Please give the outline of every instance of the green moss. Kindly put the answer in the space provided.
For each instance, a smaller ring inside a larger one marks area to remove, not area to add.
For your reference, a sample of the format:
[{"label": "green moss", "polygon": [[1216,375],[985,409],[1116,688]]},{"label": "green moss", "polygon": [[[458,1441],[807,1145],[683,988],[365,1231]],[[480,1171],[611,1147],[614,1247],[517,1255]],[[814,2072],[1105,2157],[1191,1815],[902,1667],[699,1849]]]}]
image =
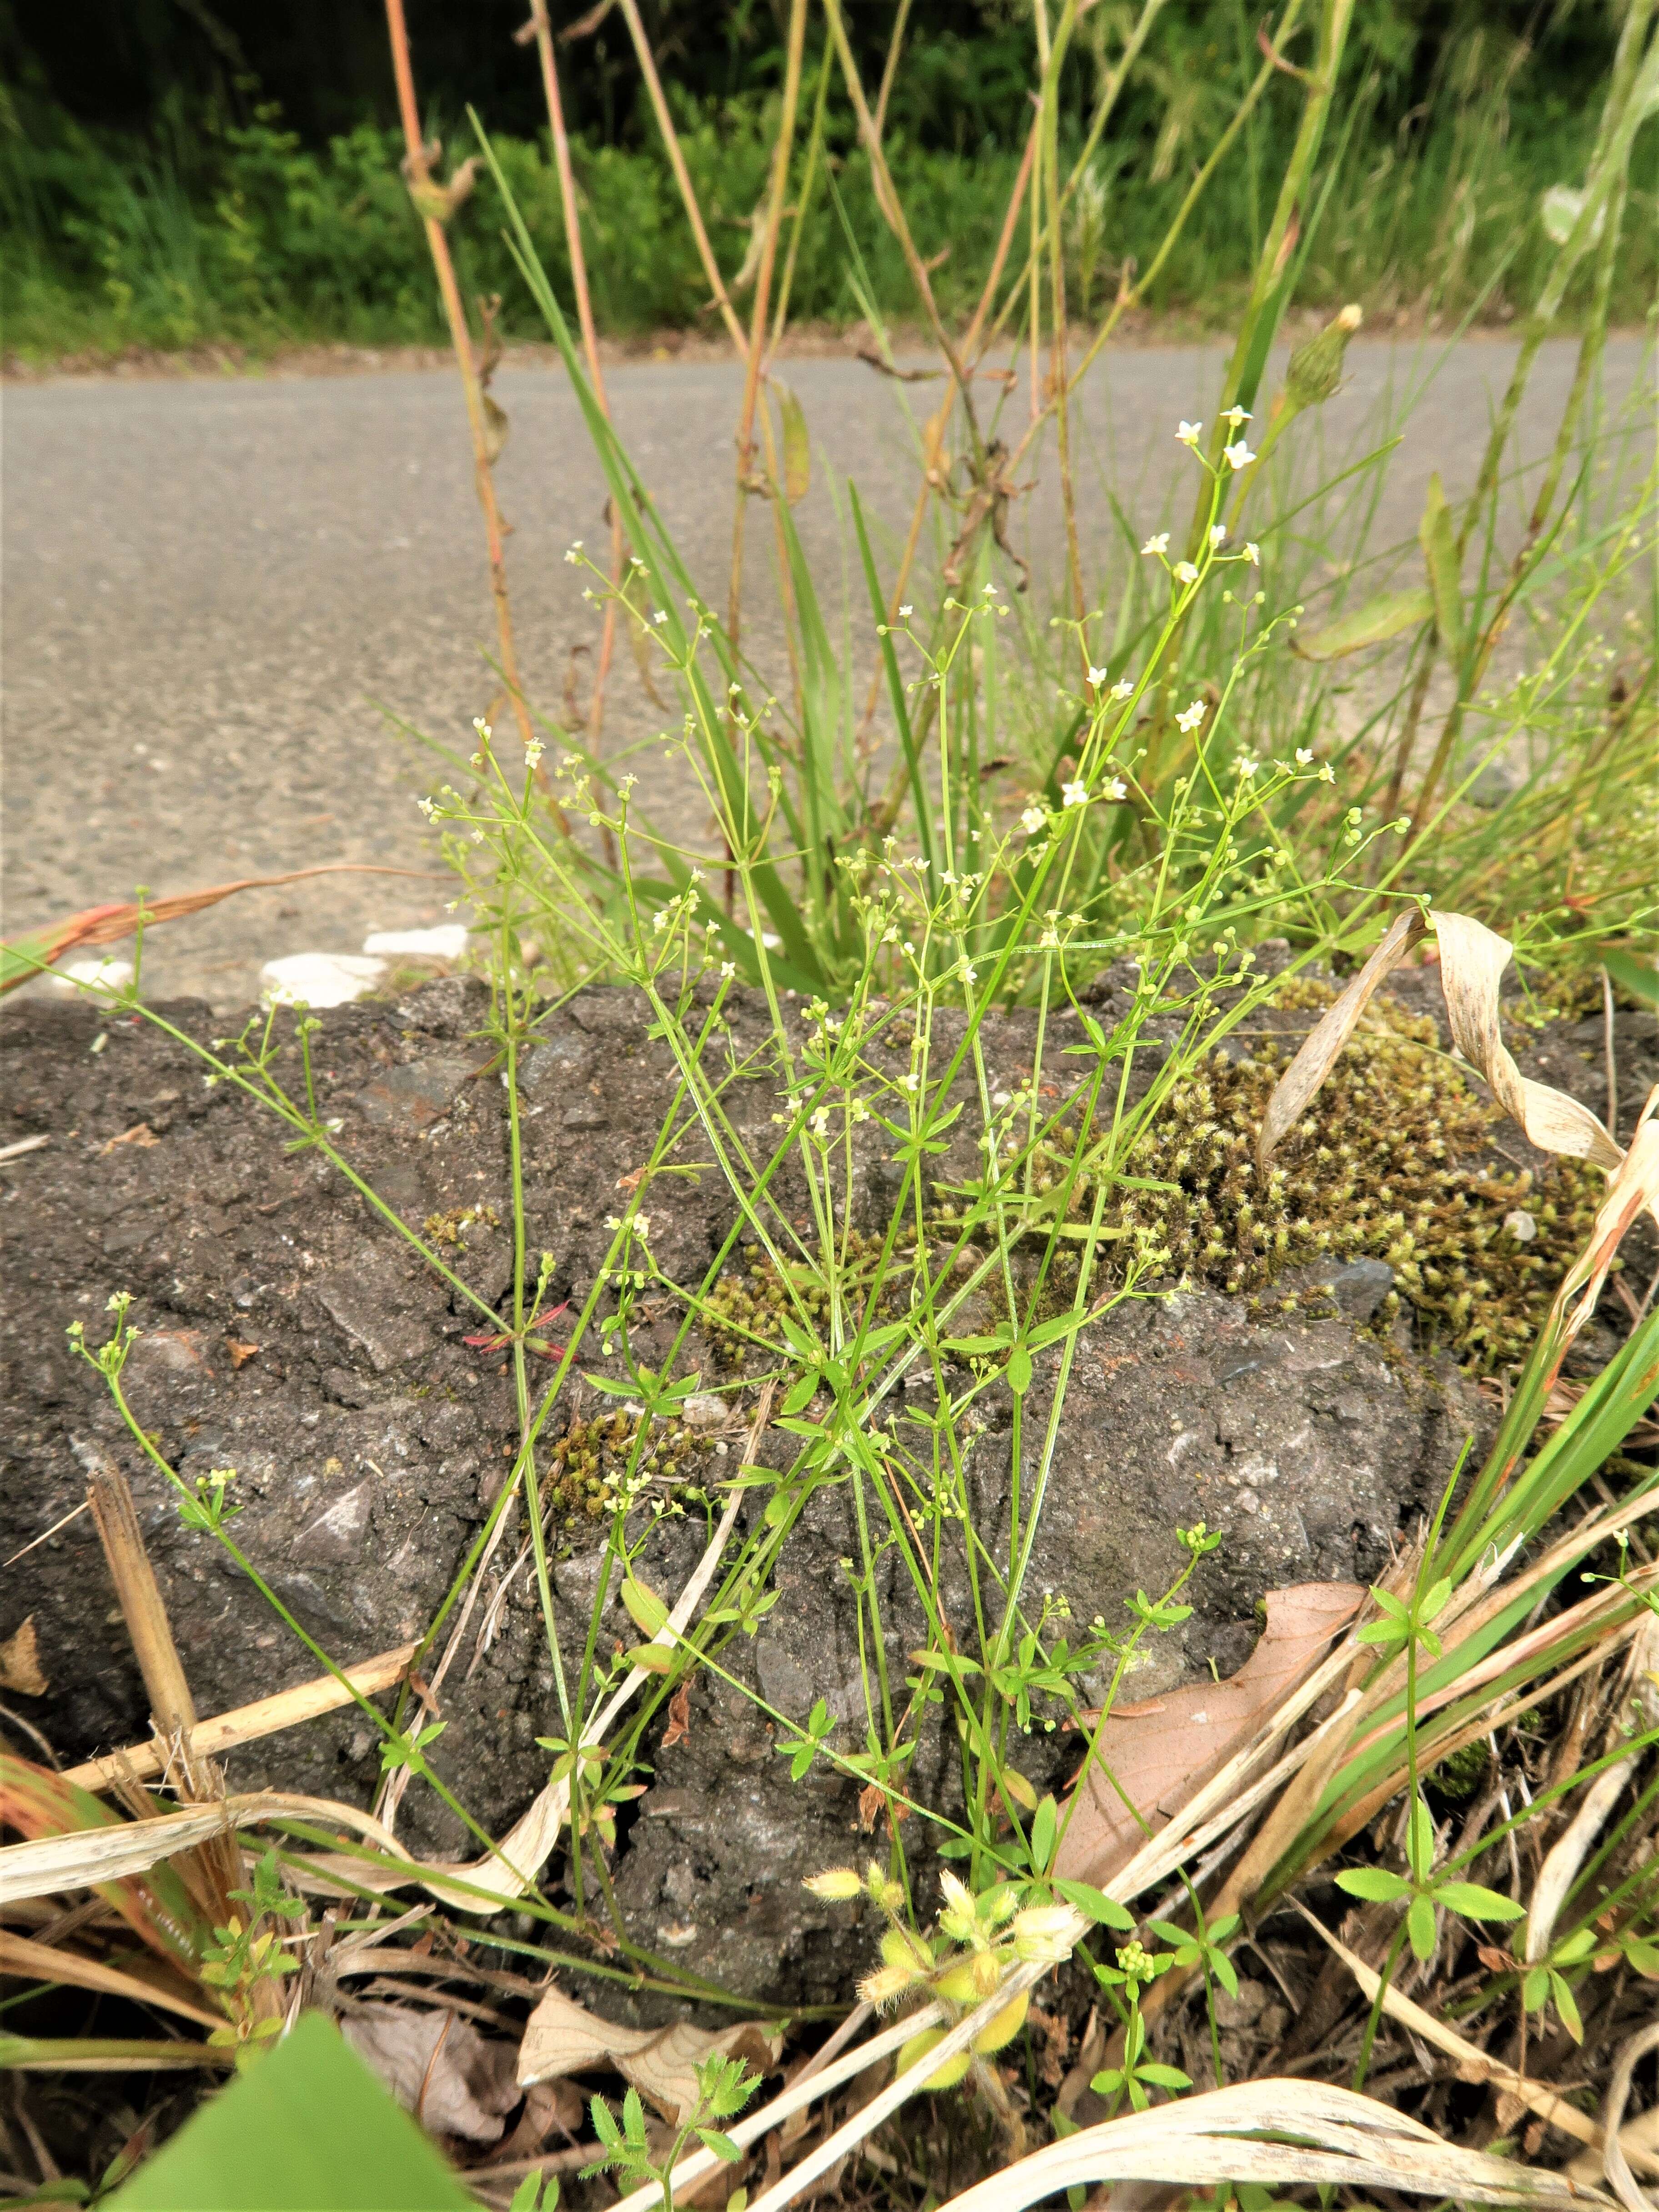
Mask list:
[{"label": "green moss", "polygon": [[[620,1410],[575,1421],[552,1445],[550,1464],[542,1474],[544,1494],[566,1522],[606,1518],[617,1506],[630,1482],[629,1461],[643,1424],[641,1416]],[[695,1479],[698,1462],[711,1448],[709,1442],[675,1419],[655,1423],[630,1480],[636,1496],[651,1490],[667,1495]]]},{"label": "green moss", "polygon": [[[1231,1292],[1263,1294],[1286,1269],[1370,1255],[1394,1267],[1400,1292],[1470,1367],[1482,1372],[1522,1357],[1565,1269],[1587,1237],[1602,1180],[1579,1163],[1559,1162],[1538,1182],[1523,1168],[1491,1173],[1485,1164],[1501,1139],[1504,1116],[1475,1094],[1437,1045],[1434,1024],[1387,1000],[1376,1001],[1300,1123],[1284,1145],[1264,1183],[1254,1164],[1255,1141],[1267,1101],[1293,1050],[1294,1040],[1246,1039],[1248,1057],[1214,1056],[1202,1073],[1182,1084],[1127,1162],[1132,1174],[1177,1185],[1179,1193],[1127,1192],[1115,1210],[1115,1224],[1145,1230],[1165,1252],[1164,1275],[1206,1281]],[[1304,982],[1279,1004],[1322,1006],[1332,994]],[[1533,1221],[1534,1236],[1518,1238],[1505,1218],[1522,1211]]]},{"label": "green moss", "polygon": [[[824,1322],[830,1297],[818,1269],[805,1266],[791,1267],[787,1279],[763,1253],[723,1273],[703,1309],[714,1355],[728,1364],[738,1364],[757,1336],[769,1346],[782,1346],[781,1319],[786,1312],[803,1309],[815,1326]],[[873,1281],[884,1240],[854,1230],[847,1236],[842,1297],[853,1310],[860,1309]],[[878,1310],[885,1318],[895,1318],[902,1307],[902,1285],[896,1278],[878,1297]],[[914,1232],[906,1230],[899,1237],[899,1248],[908,1255],[914,1249]]]}]

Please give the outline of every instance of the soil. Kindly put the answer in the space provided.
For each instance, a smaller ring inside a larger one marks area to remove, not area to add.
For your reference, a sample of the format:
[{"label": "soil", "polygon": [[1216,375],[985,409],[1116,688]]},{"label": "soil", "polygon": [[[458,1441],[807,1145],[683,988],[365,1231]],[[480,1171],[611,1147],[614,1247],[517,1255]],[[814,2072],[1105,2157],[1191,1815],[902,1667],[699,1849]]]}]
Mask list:
[{"label": "soil", "polygon": [[[317,1666],[210,1540],[192,1531],[64,1331],[76,1319],[100,1341],[112,1291],[130,1290],[141,1334],[125,1376],[135,1414],[185,1480],[234,1465],[234,1537],[298,1620],[341,1662],[419,1636],[448,1589],[502,1481],[518,1436],[511,1378],[501,1353],[474,1344],[478,1318],[315,1151],[289,1152],[272,1115],[230,1085],[209,1085],[191,1047],[225,1026],[197,1001],[155,1009],[173,1030],[80,1006],[20,1000],[0,1017],[0,1144],[45,1133],[46,1146],[0,1164],[0,1239],[7,1287],[0,1555],[11,1562],[0,1595],[0,1639],[33,1619],[47,1691],[14,1706],[64,1763],[147,1736],[143,1692],[83,1499],[87,1469],[107,1456],[127,1473],[198,1710],[210,1715],[312,1677]],[[1449,1365],[1419,1360],[1403,1330],[1367,1328],[1390,1283],[1380,1262],[1340,1270],[1322,1313],[1264,1316],[1210,1292],[1127,1304],[1081,1337],[1028,1588],[1064,1594],[1081,1623],[1168,1584],[1179,1564],[1176,1529],[1201,1518],[1227,1538],[1194,1579],[1192,1620],[1154,1647],[1133,1695],[1244,1658],[1265,1591],[1292,1582],[1373,1579],[1401,1530],[1442,1487],[1486,1403]],[[793,1785],[772,1723],[738,1690],[701,1674],[670,1746],[653,1725],[651,1786],[623,1826],[613,1869],[617,1897],[635,1941],[735,1990],[786,2005],[841,1998],[849,1983],[846,1917],[816,1905],[800,1878],[860,1849],[859,1792],[823,1765]],[[480,1031],[483,987],[451,977],[393,1004],[363,1004],[325,1016],[313,1043],[319,1109],[363,1180],[410,1225],[483,1206],[510,1224],[506,1097]],[[643,1165],[673,1093],[673,1064],[628,992],[592,988],[553,1015],[522,1069],[528,1249],[556,1255],[551,1301],[584,1295],[606,1250],[624,1179]],[[478,1821],[499,1834],[544,1783],[557,1706],[533,1584],[522,1571],[446,1681],[435,1765]],[[775,1575],[775,1607],[725,1655],[733,1674],[793,1721],[823,1696],[847,1743],[864,1737],[857,1607],[842,1564],[859,1550],[847,1486],[816,1491]],[[370,1803],[380,1779],[379,1740],[350,1710],[230,1753],[228,1781]],[[662,1179],[652,1192],[652,1247],[668,1277],[697,1280],[730,1226],[722,1183],[708,1173]],[[556,1610],[567,1653],[585,1638],[604,1522],[554,1526]],[[995,1554],[1011,1510],[1009,1407],[992,1401],[970,1466],[979,1529]],[[635,1571],[662,1593],[682,1588],[706,1540],[696,1498],[653,1523]],[[1554,1030],[1528,1050],[1527,1068],[1601,1104],[1598,1021]],[[706,1344],[686,1364],[731,1388],[732,1419],[702,1437],[700,1480],[733,1468],[754,1395]],[[465,1232],[456,1269],[498,1311],[511,1304],[511,1234],[486,1223]],[[881,1555],[878,1594],[896,1680],[922,1619],[892,1550]],[[473,1849],[437,1800],[411,1788],[399,1831],[418,1852]],[[948,1803],[958,1758],[936,1727],[916,1754],[915,1794]],[[1039,1790],[1062,1784],[1075,1755],[1038,1721],[1018,1762]],[[985,1033],[993,1073],[1030,1061],[1031,1022],[1014,1014]],[[761,1079],[732,1089],[734,1125],[766,1136],[776,1093]],[[861,1160],[854,1204],[876,1224],[893,1170],[872,1147]],[[678,1317],[668,1297],[650,1302],[635,1353],[663,1359]],[[1636,1017],[1623,1050],[1631,1099],[1654,1052],[1651,1017]],[[739,995],[732,1024],[738,1057],[763,1037],[763,1009]],[[581,1382],[547,1433],[617,1405]],[[1039,1434],[1057,1352],[1039,1355],[1024,1426]],[[969,1591],[946,1577],[939,1595],[948,1617],[970,1618]],[[614,1598],[603,1632],[620,1646],[639,1638]],[[774,1429],[756,1455],[782,1468],[795,1441]],[[585,1373],[619,1376],[594,1345]],[[678,1157],[708,1158],[694,1128]],[[299,1081],[291,1040],[278,1066]]]}]

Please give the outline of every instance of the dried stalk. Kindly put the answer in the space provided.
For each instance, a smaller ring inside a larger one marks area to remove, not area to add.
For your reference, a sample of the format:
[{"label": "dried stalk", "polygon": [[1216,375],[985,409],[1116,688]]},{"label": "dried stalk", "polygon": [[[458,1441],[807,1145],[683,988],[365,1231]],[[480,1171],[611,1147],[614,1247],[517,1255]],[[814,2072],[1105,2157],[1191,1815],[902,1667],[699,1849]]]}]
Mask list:
[{"label": "dried stalk", "polygon": [[[532,19],[515,36],[522,42],[527,33],[537,46],[560,191],[567,250],[584,349],[597,403],[608,421],[611,415],[600,360],[581,234],[574,171],[545,0],[531,0]],[[602,729],[605,688],[614,653],[618,617],[616,595],[623,579],[625,549],[620,519],[611,502],[611,595],[606,601],[597,668],[589,704],[588,736],[590,747],[597,751]],[[607,825],[601,831],[608,860],[615,866],[614,834]]]},{"label": "dried stalk", "polygon": [[406,169],[421,213],[462,383],[474,456],[476,490],[483,518],[501,666],[523,742],[527,749],[535,740],[519,673],[506,574],[503,532],[494,486],[490,439],[483,388],[443,222],[429,209],[434,191],[430,173],[433,154],[422,136],[403,0],[385,0],[400,117],[406,145]]},{"label": "dried stalk", "polygon": [[[192,1725],[192,1748],[198,1756],[210,1756],[240,1745],[258,1741],[352,1702],[352,1691],[369,1696],[397,1684],[420,1646],[410,1642],[343,1670],[343,1679],[327,1674]],[[62,1781],[95,1794],[114,1788],[122,1778],[145,1779],[164,1772],[168,1763],[168,1748],[152,1741],[91,1759],[63,1773]]]}]

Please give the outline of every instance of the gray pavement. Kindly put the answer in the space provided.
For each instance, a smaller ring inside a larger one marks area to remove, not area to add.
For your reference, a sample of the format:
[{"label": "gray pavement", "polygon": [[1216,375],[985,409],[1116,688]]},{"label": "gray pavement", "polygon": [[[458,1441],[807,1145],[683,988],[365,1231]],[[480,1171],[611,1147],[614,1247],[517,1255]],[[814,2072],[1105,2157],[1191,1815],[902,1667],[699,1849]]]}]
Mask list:
[{"label": "gray pavement", "polygon": [[[4,928],[9,934],[91,902],[343,859],[425,869],[436,864],[413,801],[433,781],[426,757],[393,729],[384,709],[453,744],[495,691],[489,600],[459,393],[446,374],[396,371],[337,378],[73,382],[9,387],[3,395]],[[1431,469],[1455,495],[1472,477],[1515,347],[1482,338],[1455,346],[1356,342],[1347,384],[1298,441],[1296,477],[1308,489],[1403,427],[1368,522],[1370,477],[1330,495],[1304,592],[1358,542],[1410,544]],[[573,648],[597,642],[598,623],[562,552],[573,537],[604,547],[603,484],[571,392],[556,371],[520,369],[497,380],[513,428],[498,472],[522,665],[531,696],[556,714]],[[1177,417],[1208,416],[1224,361],[1218,349],[1143,348],[1113,356],[1093,374],[1081,403],[1080,507],[1092,592],[1108,595],[1126,555],[1109,489],[1139,532],[1170,518],[1193,465],[1171,436]],[[813,485],[797,517],[820,586],[838,607],[856,577],[842,487],[851,476],[874,518],[889,571],[917,483],[914,428],[939,387],[897,386],[850,359],[786,363],[815,442]],[[439,880],[350,876],[244,897],[155,935],[145,956],[152,989],[246,1002],[264,958],[306,951],[357,951],[366,931],[440,921],[448,887]],[[723,605],[732,523],[732,441],[742,384],[736,367],[672,364],[615,368],[608,374],[617,423],[703,589]],[[1040,489],[1017,509],[1014,539],[1033,561],[1032,605],[1052,603],[1061,545],[1051,453],[1042,454]],[[766,510],[750,512],[750,641],[768,671],[784,672]],[[1547,451],[1573,369],[1574,346],[1547,347],[1521,424],[1523,463]],[[617,744],[647,738],[661,723],[624,654],[613,681],[610,727]],[[1609,345],[1606,403],[1616,415],[1644,374],[1638,340]],[[1640,456],[1638,418],[1597,463],[1610,489],[1651,459]],[[1030,416],[1024,384],[1000,403],[1014,435]],[[868,640],[861,584],[850,601],[853,629]]]}]

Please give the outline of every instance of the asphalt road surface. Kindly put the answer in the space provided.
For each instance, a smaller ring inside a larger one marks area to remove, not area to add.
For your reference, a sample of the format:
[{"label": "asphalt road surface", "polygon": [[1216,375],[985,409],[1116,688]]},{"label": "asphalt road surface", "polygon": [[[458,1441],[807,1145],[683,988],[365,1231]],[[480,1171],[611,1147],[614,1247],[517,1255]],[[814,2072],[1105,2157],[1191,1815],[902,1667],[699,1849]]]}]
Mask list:
[{"label": "asphalt road surface", "polygon": [[[460,396],[447,374],[396,371],[323,378],[71,381],[9,387],[3,395],[4,930],[9,934],[89,903],[342,859],[430,870],[437,862],[414,801],[434,781],[428,757],[391,720],[463,744],[495,690],[491,611]],[[1296,468],[1309,488],[1401,430],[1369,524],[1370,474],[1330,495],[1328,555],[1343,560],[1364,526],[1370,545],[1411,543],[1431,469],[1454,495],[1471,480],[1515,346],[1481,338],[1457,344],[1355,343],[1346,385],[1300,438]],[[556,714],[574,649],[597,642],[598,622],[562,553],[574,537],[604,549],[603,483],[570,390],[556,371],[522,368],[497,381],[512,428],[498,471],[522,668],[531,696]],[[857,481],[890,574],[918,483],[914,428],[939,387],[893,384],[853,359],[787,363],[814,444],[813,485],[797,517],[820,586],[867,642],[870,622],[845,521],[845,479]],[[1096,370],[1082,401],[1080,506],[1091,589],[1108,593],[1127,554],[1109,489],[1138,533],[1184,514],[1192,462],[1171,435],[1178,417],[1209,415],[1224,363],[1218,349],[1128,349]],[[148,989],[246,1004],[264,958],[307,951],[358,951],[366,931],[438,921],[450,890],[440,879],[358,876],[249,895],[155,935],[145,954]],[[614,368],[608,375],[617,426],[714,604],[725,604],[740,373],[734,366],[667,364]],[[1640,410],[1627,410],[1644,360],[1637,339],[1614,340],[1605,360],[1606,405],[1626,423],[1597,462],[1610,488],[1645,472]],[[1032,605],[1053,604],[1061,545],[1051,451],[1042,454],[1039,489],[1016,507],[1013,540],[1033,562]],[[1547,452],[1573,370],[1575,347],[1564,340],[1544,349],[1520,424],[1523,464]],[[756,609],[745,640],[781,681],[785,666],[771,582],[772,533],[757,502],[747,536]],[[647,739],[665,721],[622,655],[607,725],[617,744]],[[1016,433],[1030,416],[1024,385],[1000,403]]]}]

